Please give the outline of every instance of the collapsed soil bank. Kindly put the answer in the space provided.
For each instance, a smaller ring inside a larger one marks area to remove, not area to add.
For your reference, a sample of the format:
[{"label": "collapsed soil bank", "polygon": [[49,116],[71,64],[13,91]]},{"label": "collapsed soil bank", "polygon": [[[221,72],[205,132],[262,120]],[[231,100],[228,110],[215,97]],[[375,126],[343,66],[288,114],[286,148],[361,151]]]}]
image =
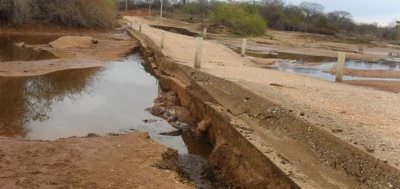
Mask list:
[{"label": "collapsed soil bank", "polygon": [[[173,62],[155,45],[153,41],[142,34],[134,31],[132,33],[142,44],[145,56],[152,62],[161,83],[178,94],[183,105],[187,106],[197,118],[198,126],[203,128],[204,122],[208,125],[204,131],[214,143],[215,147],[210,157],[210,162],[219,170],[226,181],[233,183],[244,188],[327,188],[390,188],[399,186],[400,175],[398,169],[384,161],[377,159],[363,150],[338,139],[331,133],[308,122],[293,112],[256,95],[230,82]],[[300,158],[301,162],[291,161]]]}]

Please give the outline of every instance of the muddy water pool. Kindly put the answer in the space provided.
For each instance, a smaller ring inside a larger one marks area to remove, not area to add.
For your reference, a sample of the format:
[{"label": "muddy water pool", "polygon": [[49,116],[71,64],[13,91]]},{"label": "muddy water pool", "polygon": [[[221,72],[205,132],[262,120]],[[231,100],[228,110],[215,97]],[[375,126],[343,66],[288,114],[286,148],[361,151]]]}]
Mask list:
[{"label": "muddy water pool", "polygon": [[151,114],[144,109],[153,106],[153,101],[159,93],[158,81],[153,76],[146,72],[141,64],[143,60],[140,55],[135,54],[120,62],[115,62],[105,67],[99,68],[91,68],[60,71],[41,76],[29,77],[0,77],[0,136],[40,140],[51,140],[74,136],[85,136],[89,133],[104,135],[111,133],[122,133],[136,131],[144,131],[149,132],[151,138],[167,146],[177,149],[180,153],[184,154],[189,152],[203,156],[208,156],[212,145],[191,136],[189,132],[184,132],[182,136],[166,136],[158,134],[175,130],[166,121]]},{"label": "muddy water pool", "polygon": [[19,35],[10,35],[0,34],[0,62],[17,61],[21,61],[44,60],[53,59],[58,58],[51,53],[43,50],[35,50],[31,48],[21,47],[23,46],[17,45],[23,43],[30,45],[46,44],[58,38],[57,36],[33,36],[25,35],[27,36]]},{"label": "muddy water pool", "polygon": [[[333,81],[335,80],[335,75],[326,72],[336,67],[336,58],[320,56],[301,55],[297,54],[285,53],[281,53],[265,54],[257,52],[248,52],[247,55],[256,57],[261,58],[280,59],[282,60],[277,61],[271,65],[264,66],[264,68],[277,70],[286,72],[297,73],[312,77]],[[344,67],[351,69],[364,70],[377,70],[396,71],[400,71],[400,62],[380,61],[374,62],[370,62],[358,60],[347,59]],[[387,78],[356,77],[350,76],[344,76],[344,80],[375,80],[396,81],[400,81],[399,79]]]},{"label": "muddy water pool", "polygon": [[[276,70],[286,72],[302,74],[308,76],[313,77],[331,81],[335,81],[336,76],[328,72],[330,70],[336,66],[336,62],[314,63],[294,62],[296,63],[285,61],[278,61],[273,64],[269,66],[265,66],[264,68]],[[378,63],[367,63],[360,61],[350,61],[352,60],[346,62],[346,68],[356,69],[361,70],[386,70],[399,71],[396,69],[400,68],[400,65],[394,66],[390,63],[384,63],[386,62]],[[390,78],[379,78],[365,77],[347,76],[343,76],[343,80],[373,80],[396,81],[400,81],[400,79]]]}]

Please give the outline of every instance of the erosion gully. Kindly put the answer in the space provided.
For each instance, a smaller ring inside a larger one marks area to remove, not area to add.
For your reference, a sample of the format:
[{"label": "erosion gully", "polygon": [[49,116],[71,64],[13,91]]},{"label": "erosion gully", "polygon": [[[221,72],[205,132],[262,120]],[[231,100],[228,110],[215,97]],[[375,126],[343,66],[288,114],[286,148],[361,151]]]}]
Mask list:
[{"label": "erosion gully", "polygon": [[[10,137],[33,140],[53,140],[77,136],[117,134],[138,131],[148,132],[152,139],[160,143],[177,150],[179,154],[178,163],[182,173],[196,184],[200,188],[216,188],[215,182],[203,175],[207,168],[207,158],[213,148],[206,138],[193,135],[189,129],[183,129],[180,133],[165,120],[150,113],[147,109],[154,105],[154,99],[163,93],[158,80],[145,70],[146,63],[139,52],[135,52],[124,60],[119,62],[115,62],[103,67],[67,70],[59,71],[40,76],[28,77],[0,77],[0,136]],[[19,40],[12,40],[8,37],[0,37],[2,43],[0,61],[30,60],[40,60],[54,57],[47,52],[36,51],[15,46]],[[42,39],[46,42],[51,39]]]}]

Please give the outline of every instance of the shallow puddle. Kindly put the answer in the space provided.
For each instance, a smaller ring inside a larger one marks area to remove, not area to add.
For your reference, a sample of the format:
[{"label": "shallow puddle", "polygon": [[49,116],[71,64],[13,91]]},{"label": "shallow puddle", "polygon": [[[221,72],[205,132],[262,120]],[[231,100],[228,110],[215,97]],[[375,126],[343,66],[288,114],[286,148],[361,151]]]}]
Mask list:
[{"label": "shallow puddle", "polygon": [[135,131],[147,131],[153,139],[167,146],[175,148],[181,153],[189,153],[207,156],[211,148],[209,143],[186,136],[190,134],[184,132],[183,136],[166,136],[158,134],[175,130],[165,121],[150,114],[144,109],[153,106],[153,101],[159,93],[158,81],[152,76],[146,72],[141,64],[143,60],[140,55],[136,54],[129,57],[124,61],[113,63],[103,68],[92,68],[60,71],[41,76],[12,78],[8,77],[0,77],[0,136],[16,137],[30,139],[50,140],[74,136],[85,136],[89,133],[104,135],[110,133],[121,133]]},{"label": "shallow puddle", "polygon": [[[261,58],[280,59],[282,60],[277,61],[271,65],[264,66],[264,68],[277,70],[286,72],[297,73],[317,78],[334,81],[336,76],[326,72],[336,67],[336,58],[320,56],[300,55],[299,54],[283,53],[266,54],[255,52],[246,52],[246,55]],[[375,70],[396,71],[400,71],[400,62],[378,61],[380,62],[370,62],[358,60],[354,60],[348,59],[345,64],[345,67],[350,69],[365,70]],[[350,76],[344,76],[343,80],[375,80],[396,81],[400,81],[400,79],[386,78],[357,77]]]},{"label": "shallow puddle", "polygon": [[35,50],[31,48],[23,47],[21,45],[23,43],[31,45],[46,44],[58,38],[55,36],[33,36],[11,35],[0,35],[0,62],[17,61],[26,61],[41,60],[45,60],[58,58],[49,52],[41,50]]},{"label": "shallow puddle", "polygon": [[[286,61],[279,61],[269,66],[265,66],[264,68],[276,70],[280,71],[293,73],[297,73],[312,77],[331,81],[335,81],[336,76],[332,74],[327,72],[336,66],[336,62],[330,62],[317,64],[313,63],[309,63],[299,62],[294,63]],[[390,78],[381,78],[363,77],[347,76],[343,76],[343,80],[373,80],[396,81],[400,81],[400,79]],[[352,61],[346,61],[346,68],[360,69],[364,68],[364,70],[369,70],[365,67],[372,68],[369,67],[371,63],[358,62]],[[373,68],[379,68],[383,69],[385,64],[381,67],[377,66],[380,64],[376,64]],[[395,66],[392,70],[397,71]],[[389,70],[388,68],[383,70]],[[367,65],[365,66],[362,65]],[[376,70],[378,69],[373,69]]]}]

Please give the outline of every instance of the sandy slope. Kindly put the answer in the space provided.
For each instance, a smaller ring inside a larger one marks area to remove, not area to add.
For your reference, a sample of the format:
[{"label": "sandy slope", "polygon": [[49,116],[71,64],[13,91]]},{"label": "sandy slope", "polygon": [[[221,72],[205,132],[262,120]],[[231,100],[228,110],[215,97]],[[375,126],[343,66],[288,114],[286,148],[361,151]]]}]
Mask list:
[{"label": "sandy slope", "polygon": [[126,135],[101,137],[75,138],[62,139],[50,142],[38,141],[18,141],[14,139],[0,138],[0,188],[161,188],[195,188],[187,184],[181,182],[177,173],[170,170],[159,168],[163,153],[167,152],[167,148],[151,140],[147,133],[131,133]]}]

